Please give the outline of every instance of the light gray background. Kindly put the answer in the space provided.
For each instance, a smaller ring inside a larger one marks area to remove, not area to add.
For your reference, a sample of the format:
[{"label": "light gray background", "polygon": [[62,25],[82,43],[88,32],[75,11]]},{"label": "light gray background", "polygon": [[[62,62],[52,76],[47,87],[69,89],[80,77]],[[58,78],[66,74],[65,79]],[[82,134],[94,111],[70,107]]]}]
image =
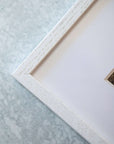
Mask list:
[{"label": "light gray background", "polygon": [[24,59],[34,48],[51,29],[65,13],[71,6],[76,0],[16,0],[0,0],[0,144],[89,144],[75,132],[66,124],[52,112],[35,97],[27,90],[16,81],[11,75],[11,74]]}]

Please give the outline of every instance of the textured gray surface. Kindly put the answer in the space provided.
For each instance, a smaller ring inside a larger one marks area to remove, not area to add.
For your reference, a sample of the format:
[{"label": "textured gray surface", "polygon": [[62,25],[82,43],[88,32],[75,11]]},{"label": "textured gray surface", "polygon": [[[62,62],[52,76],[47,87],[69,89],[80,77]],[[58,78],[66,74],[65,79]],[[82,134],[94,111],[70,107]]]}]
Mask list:
[{"label": "textured gray surface", "polygon": [[11,74],[24,59],[34,48],[50,30],[58,21],[71,6],[76,0],[31,0],[0,0],[0,144],[89,144],[75,132],[71,128],[52,112],[27,90],[16,81],[11,75]]}]

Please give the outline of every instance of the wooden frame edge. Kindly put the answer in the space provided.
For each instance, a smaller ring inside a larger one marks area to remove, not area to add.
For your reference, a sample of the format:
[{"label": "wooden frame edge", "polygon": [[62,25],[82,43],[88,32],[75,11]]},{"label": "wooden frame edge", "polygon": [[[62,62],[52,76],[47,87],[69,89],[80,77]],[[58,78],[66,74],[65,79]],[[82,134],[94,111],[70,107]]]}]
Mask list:
[{"label": "wooden frame edge", "polygon": [[[17,69],[12,75],[25,87],[41,100],[44,103],[58,115],[74,129],[83,137],[89,142],[92,144],[107,144],[107,142],[105,141],[93,130],[82,120],[75,114],[70,111],[62,102],[54,97],[53,98],[53,94],[49,93],[31,74],[35,67],[40,64],[40,63],[47,55],[60,40],[73,25],[79,18],[95,0],[78,0],[65,15],[60,21],[45,38],[41,42],[33,51],[27,58]],[[58,108],[59,106],[59,110]]]},{"label": "wooden frame edge", "polygon": [[112,74],[113,72],[114,74],[114,67],[106,77],[104,80],[110,84],[110,85],[114,87],[114,86],[111,82],[110,83],[108,79]]}]

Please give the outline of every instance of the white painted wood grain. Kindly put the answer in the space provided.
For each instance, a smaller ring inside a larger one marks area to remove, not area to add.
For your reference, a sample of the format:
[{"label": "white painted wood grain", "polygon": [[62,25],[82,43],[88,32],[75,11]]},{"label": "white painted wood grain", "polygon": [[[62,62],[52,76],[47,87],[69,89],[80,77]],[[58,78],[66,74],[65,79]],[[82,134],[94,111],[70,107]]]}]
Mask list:
[{"label": "white painted wood grain", "polygon": [[75,114],[68,109],[63,103],[52,94],[45,90],[41,83],[38,82],[31,74],[33,71],[47,55],[61,39],[66,33],[80,17],[95,0],[78,0],[66,14],[60,21],[44,39],[33,51],[28,57],[18,68],[13,74],[14,77],[23,85],[36,96],[50,108],[66,122],[88,141],[92,144],[106,144],[106,142],[93,130],[82,120]]},{"label": "white painted wood grain", "polygon": [[32,74],[38,81],[40,81],[47,90],[55,94],[58,98],[62,100],[65,105],[70,108],[70,110],[77,114],[96,131],[106,139],[112,144],[113,144],[114,140],[114,114],[114,87],[108,83],[104,80],[108,73],[113,69],[114,65],[114,31],[112,31],[114,24],[114,19],[113,15],[114,11],[114,0],[107,1],[101,0],[96,3],[91,9],[91,12],[86,13],[83,18],[78,24],[75,24],[71,30],[54,49],[53,51]]}]

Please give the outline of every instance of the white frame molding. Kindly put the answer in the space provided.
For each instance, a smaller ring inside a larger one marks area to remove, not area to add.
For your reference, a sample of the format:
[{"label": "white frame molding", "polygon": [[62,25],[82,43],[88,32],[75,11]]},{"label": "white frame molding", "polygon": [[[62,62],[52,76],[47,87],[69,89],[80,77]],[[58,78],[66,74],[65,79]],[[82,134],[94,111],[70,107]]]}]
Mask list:
[{"label": "white frame molding", "polygon": [[[49,93],[32,75],[33,70],[36,68],[49,53],[55,46],[63,37],[74,24],[87,9],[95,0],[77,0],[77,1],[70,9],[60,21],[51,31],[41,42],[33,51],[27,58],[17,69],[13,74],[14,77],[25,87],[30,91],[44,103],[59,116],[66,122],[74,129],[83,137],[89,142],[92,144],[106,144],[106,141],[105,141],[93,130],[82,120],[75,114],[70,111],[61,101],[54,97],[53,94]],[[58,108],[59,106],[59,110]]]}]

